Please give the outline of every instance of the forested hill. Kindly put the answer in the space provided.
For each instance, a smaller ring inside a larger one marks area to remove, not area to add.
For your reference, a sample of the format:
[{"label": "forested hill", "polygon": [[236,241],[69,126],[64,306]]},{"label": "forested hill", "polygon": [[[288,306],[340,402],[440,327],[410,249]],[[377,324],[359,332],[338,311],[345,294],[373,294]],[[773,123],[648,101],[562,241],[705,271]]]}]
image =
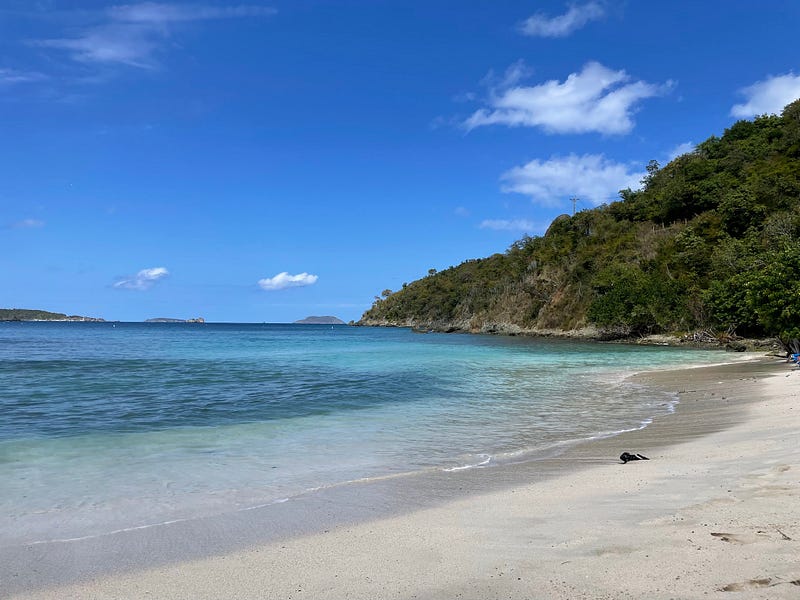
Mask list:
[{"label": "forested hill", "polygon": [[555,219],[543,237],[523,237],[504,253],[466,262],[405,285],[393,293],[387,290],[363,316],[359,324],[404,326],[447,331],[541,332],[551,330],[595,329],[599,337],[611,338],[652,333],[682,333],[701,330],[718,334],[775,335],[787,340],[800,335],[800,99],[786,107],[782,113],[735,123],[720,137],[713,136],[662,168],[652,160],[641,190],[622,190],[619,201]]}]

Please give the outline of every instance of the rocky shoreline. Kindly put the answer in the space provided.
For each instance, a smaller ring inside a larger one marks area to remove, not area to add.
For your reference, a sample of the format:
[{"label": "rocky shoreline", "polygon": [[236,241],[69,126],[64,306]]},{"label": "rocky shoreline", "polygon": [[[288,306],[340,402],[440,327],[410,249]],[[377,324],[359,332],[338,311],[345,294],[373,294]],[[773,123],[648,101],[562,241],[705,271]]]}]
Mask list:
[{"label": "rocky shoreline", "polygon": [[616,332],[605,331],[592,326],[570,330],[525,328],[513,323],[484,323],[476,324],[468,320],[444,322],[419,323],[412,320],[394,321],[375,319],[364,319],[351,324],[358,326],[408,328],[417,333],[459,333],[572,339],[599,342],[691,347],[700,348],[721,348],[736,352],[753,351],[774,352],[782,355],[784,351],[779,342],[774,338],[755,339],[703,331],[695,331],[682,334],[656,334],[631,336]]}]

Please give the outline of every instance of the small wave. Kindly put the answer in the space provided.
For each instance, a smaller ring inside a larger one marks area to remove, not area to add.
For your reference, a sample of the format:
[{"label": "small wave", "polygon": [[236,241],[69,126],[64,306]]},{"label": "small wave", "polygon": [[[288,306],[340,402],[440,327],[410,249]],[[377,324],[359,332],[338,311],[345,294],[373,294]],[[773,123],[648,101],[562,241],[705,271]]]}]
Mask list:
[{"label": "small wave", "polygon": [[290,498],[286,497],[287,498],[282,498],[272,501],[251,506],[249,506],[237,509],[235,512],[244,512],[254,510],[271,506],[278,504],[282,504],[290,501]]},{"label": "small wave", "polygon": [[447,472],[451,472],[464,470],[468,469],[477,468],[488,465],[492,459],[491,455],[485,454],[479,454],[480,457],[485,457],[484,460],[477,463],[468,464],[452,467],[446,468],[442,468],[442,471]]},{"label": "small wave", "polygon": [[[65,538],[57,538],[28,542],[24,545],[30,546],[55,543],[65,543],[81,541],[100,538],[118,534],[147,529],[179,523],[192,521],[204,517],[202,516],[196,516],[162,521],[122,528],[95,534]],[[281,498],[269,502],[237,509],[235,512],[241,512],[263,508],[273,505],[289,502],[290,498]]]},{"label": "small wave", "polygon": [[630,432],[642,430],[652,424],[653,420],[652,418],[642,420],[638,426],[628,428],[597,433],[587,437],[585,440],[590,441],[615,437],[622,434]]},{"label": "small wave", "polygon": [[183,519],[177,519],[123,528],[97,534],[93,534],[68,538],[57,538],[45,540],[39,540],[27,543],[29,546],[53,543],[63,543],[87,540],[128,532],[147,529],[192,520],[188,517]]}]

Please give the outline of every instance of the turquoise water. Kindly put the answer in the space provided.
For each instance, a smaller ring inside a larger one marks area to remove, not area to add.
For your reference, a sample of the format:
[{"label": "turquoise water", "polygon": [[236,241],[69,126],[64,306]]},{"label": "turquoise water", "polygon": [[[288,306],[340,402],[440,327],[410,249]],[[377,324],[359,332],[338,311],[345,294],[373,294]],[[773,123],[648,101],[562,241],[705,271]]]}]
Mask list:
[{"label": "turquoise water", "polygon": [[0,545],[74,539],[290,501],[296,495],[347,482],[426,471],[486,468],[505,462],[531,460],[556,452],[568,444],[644,426],[655,416],[672,410],[676,399],[623,381],[631,371],[724,361],[726,356],[708,351],[463,335],[415,334],[408,330],[266,324],[0,323]]}]

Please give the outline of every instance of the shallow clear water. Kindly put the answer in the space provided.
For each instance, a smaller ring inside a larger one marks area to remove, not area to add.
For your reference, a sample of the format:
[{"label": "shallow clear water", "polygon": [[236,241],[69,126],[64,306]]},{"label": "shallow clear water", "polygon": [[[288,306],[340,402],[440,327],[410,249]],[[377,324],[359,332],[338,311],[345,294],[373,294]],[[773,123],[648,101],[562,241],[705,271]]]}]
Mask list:
[{"label": "shallow clear water", "polygon": [[654,416],[671,410],[675,399],[622,381],[628,371],[721,361],[725,356],[708,351],[464,335],[414,334],[410,330],[288,325],[81,323],[0,323],[0,545],[77,538],[290,500],[294,495],[345,482],[426,470],[488,468],[497,463],[534,459],[574,442],[643,426]]}]

